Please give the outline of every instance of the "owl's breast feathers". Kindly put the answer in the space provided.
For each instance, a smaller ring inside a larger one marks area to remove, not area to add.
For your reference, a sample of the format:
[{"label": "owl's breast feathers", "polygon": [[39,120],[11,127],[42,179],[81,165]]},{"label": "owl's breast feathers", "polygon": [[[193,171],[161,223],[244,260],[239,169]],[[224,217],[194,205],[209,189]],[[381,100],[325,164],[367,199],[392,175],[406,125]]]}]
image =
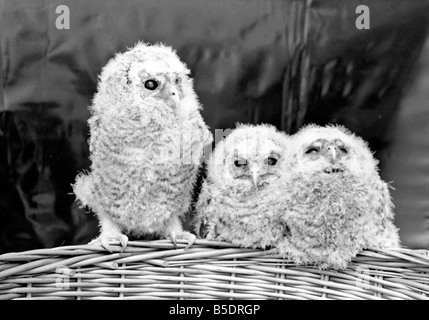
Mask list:
[{"label": "owl's breast feathers", "polygon": [[226,241],[242,247],[253,247],[266,248],[274,246],[283,236],[286,231],[281,219],[280,211],[284,209],[284,204],[280,199],[275,190],[268,188],[251,192],[244,192],[241,190],[233,190],[226,188],[214,189],[206,182],[203,187],[196,209],[197,213],[196,220],[196,230],[201,236],[211,240]]},{"label": "owl's breast feathers", "polygon": [[378,248],[399,245],[399,239],[392,222],[393,218],[393,206],[387,188],[387,184],[378,177],[357,177],[350,174],[338,175],[316,174],[309,177],[300,176],[288,182],[290,193],[290,205],[283,217],[291,232],[289,239],[291,246],[302,252],[306,252],[310,256],[312,261],[324,261],[331,259],[331,263],[342,265],[348,259],[364,248]]},{"label": "owl's breast feathers", "polygon": [[[130,118],[123,114],[113,117],[105,117],[95,116],[89,121],[91,132],[90,145],[91,151],[91,172],[87,175],[83,174],[77,179],[76,186],[86,186],[78,189],[86,192],[74,192],[83,204],[87,205],[96,211],[101,211],[111,217],[115,223],[128,233],[137,234],[143,230],[158,230],[164,228],[171,216],[184,214],[188,209],[201,155],[202,148],[197,143],[204,144],[197,136],[208,128],[201,126],[196,126],[192,121],[177,118],[174,114],[168,114],[163,117],[159,114],[155,113],[142,120],[141,118]],[[198,155],[194,155],[196,161],[192,159],[193,144],[198,146]],[[146,228],[141,228],[142,222]]]}]

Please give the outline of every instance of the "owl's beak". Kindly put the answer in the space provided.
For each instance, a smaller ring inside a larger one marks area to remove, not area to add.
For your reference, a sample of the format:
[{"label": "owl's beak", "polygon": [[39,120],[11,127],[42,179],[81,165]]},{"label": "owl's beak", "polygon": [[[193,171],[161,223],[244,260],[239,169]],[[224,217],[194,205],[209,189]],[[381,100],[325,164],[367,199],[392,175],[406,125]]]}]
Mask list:
[{"label": "owl's beak", "polygon": [[332,146],[328,147],[328,148],[331,159],[331,162],[334,163],[336,162],[338,154],[337,151],[337,147],[335,146]]},{"label": "owl's beak", "polygon": [[253,166],[252,168],[251,166],[250,172],[252,177],[252,181],[255,188],[257,188],[260,174],[259,169],[257,167]]},{"label": "owl's beak", "polygon": [[180,102],[180,98],[178,90],[173,86],[171,86],[169,90],[170,95],[170,99],[176,109],[179,106]]}]

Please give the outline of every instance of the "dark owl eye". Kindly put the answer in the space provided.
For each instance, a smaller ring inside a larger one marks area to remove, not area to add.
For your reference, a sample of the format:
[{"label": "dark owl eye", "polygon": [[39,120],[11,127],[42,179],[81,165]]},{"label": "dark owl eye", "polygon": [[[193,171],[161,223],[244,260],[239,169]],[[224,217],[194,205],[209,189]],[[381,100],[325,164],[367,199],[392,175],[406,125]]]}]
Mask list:
[{"label": "dark owl eye", "polygon": [[338,148],[342,153],[347,154],[348,152],[348,150],[344,147],[340,147]]},{"label": "dark owl eye", "polygon": [[241,167],[245,167],[247,165],[247,161],[237,160],[235,160],[234,163],[235,166],[241,168]]},{"label": "dark owl eye", "polygon": [[315,147],[310,147],[306,150],[305,154],[317,153],[319,152],[319,148]]},{"label": "dark owl eye", "polygon": [[268,158],[267,159],[267,164],[270,166],[274,166],[277,162],[278,160],[276,158],[270,157]]},{"label": "dark owl eye", "polygon": [[152,80],[147,80],[144,84],[145,88],[149,90],[155,90],[159,85],[157,81],[150,79]]},{"label": "dark owl eye", "polygon": [[180,78],[176,78],[175,80],[175,84],[178,85],[180,82]]}]

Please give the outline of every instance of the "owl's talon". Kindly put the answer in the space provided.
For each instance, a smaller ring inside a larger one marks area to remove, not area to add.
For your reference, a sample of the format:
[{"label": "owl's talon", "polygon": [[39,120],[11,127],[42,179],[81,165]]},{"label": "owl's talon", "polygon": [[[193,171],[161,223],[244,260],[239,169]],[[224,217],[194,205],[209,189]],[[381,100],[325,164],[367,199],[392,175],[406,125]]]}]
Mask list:
[{"label": "owl's talon", "polygon": [[177,249],[177,236],[175,232],[170,232],[169,236],[168,237],[173,244],[174,248]]},{"label": "owl's talon", "polygon": [[101,243],[102,247],[111,253],[113,253],[113,251],[110,246],[109,243],[110,242],[106,239],[101,239]]},{"label": "owl's talon", "polygon": [[121,253],[124,251],[127,246],[128,242],[128,238],[127,236],[123,234],[107,235],[101,234],[100,236],[88,243],[91,245],[96,244],[101,244],[102,247],[107,251],[111,253],[113,253],[113,251],[111,247],[110,248],[110,243],[119,241],[119,242],[122,247]]},{"label": "owl's talon", "polygon": [[125,235],[121,235],[119,240],[121,244],[122,248],[121,253],[126,249],[128,242],[128,237]]},{"label": "owl's talon", "polygon": [[194,244],[196,240],[196,236],[193,234],[188,232],[184,232],[183,235],[185,239],[186,239],[188,244],[185,248],[186,249],[190,248]]},{"label": "owl's talon", "polygon": [[187,240],[188,245],[184,248],[186,249],[190,248],[194,243],[196,239],[196,236],[189,232],[185,231],[178,234],[175,232],[170,232],[169,236],[168,237],[173,244],[175,249],[177,249],[177,238],[182,238],[186,240]]}]

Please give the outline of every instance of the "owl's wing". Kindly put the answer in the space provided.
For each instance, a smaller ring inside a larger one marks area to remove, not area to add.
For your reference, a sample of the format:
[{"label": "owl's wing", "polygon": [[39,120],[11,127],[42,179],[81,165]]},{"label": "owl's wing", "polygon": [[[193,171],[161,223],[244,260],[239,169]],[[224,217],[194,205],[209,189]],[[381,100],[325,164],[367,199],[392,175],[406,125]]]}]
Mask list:
[{"label": "owl's wing", "polygon": [[[73,191],[76,196],[76,198],[81,206],[87,206],[93,209],[96,199],[94,196],[93,180],[92,179],[91,172],[84,170],[76,176],[75,184],[74,182],[73,186]],[[91,155],[93,154],[95,147],[97,143],[96,139],[98,139],[99,135],[99,128],[98,117],[93,116],[88,120],[88,124],[90,128],[90,138],[88,139],[90,154]]]},{"label": "owl's wing", "polygon": [[90,129],[90,136],[88,140],[89,146],[90,154],[93,154],[96,150],[98,142],[100,135],[100,124],[99,117],[94,115],[88,120],[88,124]]},{"label": "owl's wing", "polygon": [[393,211],[394,207],[394,206],[389,190],[389,184],[385,183],[386,182],[381,181],[381,185],[378,187],[381,188],[381,196],[379,200],[378,211],[378,212],[382,217],[387,219],[388,221],[392,221],[393,223],[394,215]]},{"label": "owl's wing", "polygon": [[192,135],[192,149],[198,152],[199,153],[201,153],[202,149],[213,141],[213,138],[211,133],[199,112],[196,112],[191,119],[192,126],[192,130],[195,134]]},{"label": "owl's wing", "polygon": [[398,230],[394,223],[394,205],[389,191],[390,185],[382,181],[379,187],[381,189],[380,196],[377,207],[376,214],[381,217],[381,224],[378,228],[377,238],[378,238],[380,242],[382,247],[400,247],[400,239],[399,235]]},{"label": "owl's wing", "polygon": [[211,185],[205,179],[195,208],[196,214],[194,218],[194,230],[197,236],[201,238],[207,238],[208,234],[212,231],[211,211],[212,195],[211,189]]}]

